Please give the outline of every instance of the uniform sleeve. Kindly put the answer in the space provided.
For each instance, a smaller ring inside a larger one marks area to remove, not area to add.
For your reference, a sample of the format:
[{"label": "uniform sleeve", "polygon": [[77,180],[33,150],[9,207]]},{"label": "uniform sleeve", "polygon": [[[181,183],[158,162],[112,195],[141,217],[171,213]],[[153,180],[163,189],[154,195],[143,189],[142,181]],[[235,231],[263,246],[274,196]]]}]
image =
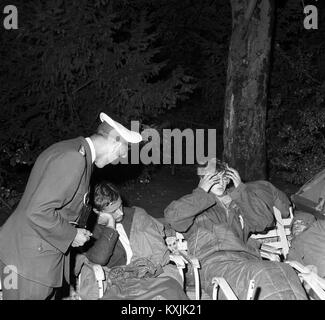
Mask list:
[{"label": "uniform sleeve", "polygon": [[43,175],[28,204],[26,211],[27,217],[33,229],[44,239],[63,253],[65,253],[76,236],[77,231],[75,227],[62,217],[62,212],[66,216],[76,217],[79,213],[75,213],[64,206],[71,201],[77,190],[85,167],[85,162],[83,157],[77,152],[70,152],[54,156],[48,163],[48,166],[44,171]]},{"label": "uniform sleeve", "polygon": [[103,265],[101,266],[107,265],[114,251],[118,238],[118,232],[112,228],[108,227],[100,226],[100,228],[97,224],[93,233],[96,238],[97,238],[92,246],[87,250],[86,255],[89,260],[93,263]]},{"label": "uniform sleeve", "polygon": [[214,196],[206,192],[202,188],[197,188],[192,193],[172,202],[164,211],[164,215],[167,223],[171,225],[173,229],[179,232],[186,232],[193,223],[196,216],[215,204],[215,200]]}]

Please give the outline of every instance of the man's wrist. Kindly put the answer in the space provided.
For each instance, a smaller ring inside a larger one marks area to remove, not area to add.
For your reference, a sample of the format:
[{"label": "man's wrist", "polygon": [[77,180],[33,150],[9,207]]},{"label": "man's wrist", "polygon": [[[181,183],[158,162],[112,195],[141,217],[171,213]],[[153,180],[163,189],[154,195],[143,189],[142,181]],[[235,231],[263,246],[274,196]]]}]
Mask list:
[{"label": "man's wrist", "polygon": [[207,193],[209,192],[205,190],[202,186],[198,186],[197,190],[198,189],[200,189],[205,192]]},{"label": "man's wrist", "polygon": [[107,225],[105,226],[108,227],[109,227],[113,229],[116,229],[116,224],[114,220],[113,221],[109,221]]}]

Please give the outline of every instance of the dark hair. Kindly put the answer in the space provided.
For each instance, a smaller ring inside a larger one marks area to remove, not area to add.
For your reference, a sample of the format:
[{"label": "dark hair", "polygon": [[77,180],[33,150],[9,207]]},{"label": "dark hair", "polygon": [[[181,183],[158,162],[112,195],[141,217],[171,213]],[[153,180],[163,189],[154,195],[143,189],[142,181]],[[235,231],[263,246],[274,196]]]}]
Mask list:
[{"label": "dark hair", "polygon": [[227,169],[227,163],[218,159],[216,159],[216,168],[215,166],[216,173],[223,171],[226,171]]},{"label": "dark hair", "polygon": [[94,196],[93,200],[94,208],[100,211],[111,203],[117,201],[120,197],[120,195],[118,191],[114,185],[106,181],[103,181],[95,186],[94,192]]},{"label": "dark hair", "polygon": [[112,128],[107,122],[104,121],[97,127],[96,134],[104,137],[107,138],[112,130],[113,130],[113,126]]},{"label": "dark hair", "polygon": [[227,163],[216,158],[211,158],[203,164],[200,164],[198,167],[198,174],[202,176],[203,176],[209,173],[217,173],[228,170],[227,169]]}]

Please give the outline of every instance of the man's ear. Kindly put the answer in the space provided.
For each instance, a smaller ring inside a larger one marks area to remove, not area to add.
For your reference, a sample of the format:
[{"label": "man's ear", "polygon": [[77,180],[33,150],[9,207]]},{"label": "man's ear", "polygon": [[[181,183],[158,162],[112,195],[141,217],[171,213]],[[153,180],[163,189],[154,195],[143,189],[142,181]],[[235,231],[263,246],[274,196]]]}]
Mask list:
[{"label": "man's ear", "polygon": [[114,152],[120,148],[122,144],[122,142],[120,141],[115,141],[113,149]]}]

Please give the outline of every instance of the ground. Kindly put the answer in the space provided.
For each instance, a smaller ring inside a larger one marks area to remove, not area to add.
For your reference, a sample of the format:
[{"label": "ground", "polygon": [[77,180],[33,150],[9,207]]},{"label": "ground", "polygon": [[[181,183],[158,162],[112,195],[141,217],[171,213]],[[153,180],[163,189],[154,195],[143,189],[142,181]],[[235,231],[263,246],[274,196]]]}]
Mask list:
[{"label": "ground", "polygon": [[163,166],[154,173],[149,183],[143,183],[137,182],[135,186],[123,186],[121,189],[122,194],[127,200],[129,204],[141,207],[153,216],[158,218],[163,217],[163,212],[168,204],[186,194],[191,192],[197,185],[199,181],[198,177],[196,174],[196,168],[193,166],[176,166],[175,173],[173,176],[170,166]]},{"label": "ground", "polygon": [[[135,205],[143,208],[151,215],[158,218],[163,217],[163,212],[166,207],[171,201],[175,200],[184,195],[190,193],[193,189],[197,187],[199,180],[196,174],[196,167],[192,165],[175,166],[175,172],[173,176],[171,166],[162,166],[159,168],[155,169],[151,176],[149,183],[145,176],[143,180],[136,179],[130,180],[133,182],[126,182],[117,185],[125,201],[129,205]],[[271,179],[272,183],[289,196],[297,191],[298,187],[276,179]],[[2,225],[10,213],[8,209],[2,207],[0,210],[0,226]],[[106,174],[101,173],[97,173],[97,178],[105,176],[110,176],[110,174],[106,172]],[[125,180],[128,175],[126,173]],[[115,172],[119,170],[114,170]]]}]

